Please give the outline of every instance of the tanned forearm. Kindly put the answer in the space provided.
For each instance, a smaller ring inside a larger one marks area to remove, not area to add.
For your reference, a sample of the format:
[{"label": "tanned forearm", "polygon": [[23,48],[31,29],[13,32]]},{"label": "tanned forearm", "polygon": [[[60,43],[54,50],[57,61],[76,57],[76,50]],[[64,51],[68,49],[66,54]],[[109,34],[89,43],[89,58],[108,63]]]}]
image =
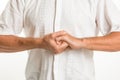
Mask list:
[{"label": "tanned forearm", "polygon": [[88,38],[82,39],[83,45],[84,43],[84,48],[91,49],[89,50],[94,50],[107,51],[120,51],[120,32],[113,32],[105,36],[99,37]]},{"label": "tanned forearm", "polygon": [[42,40],[43,39],[38,38],[40,39],[36,38],[24,38],[11,35],[0,35],[0,52],[15,52],[27,50],[37,48],[39,47]]}]

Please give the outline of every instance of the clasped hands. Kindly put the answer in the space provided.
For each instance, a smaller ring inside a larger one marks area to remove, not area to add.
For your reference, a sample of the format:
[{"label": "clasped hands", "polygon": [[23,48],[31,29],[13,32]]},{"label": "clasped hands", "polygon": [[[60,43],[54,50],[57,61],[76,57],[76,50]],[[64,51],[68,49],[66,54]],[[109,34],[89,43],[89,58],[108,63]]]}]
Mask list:
[{"label": "clasped hands", "polygon": [[57,31],[59,32],[55,32],[44,36],[42,40],[42,48],[49,50],[57,54],[63,52],[64,51],[68,48],[74,49],[78,49],[82,48],[83,44],[82,45],[82,40],[78,38],[76,38],[67,33],[68,32],[62,31]]}]

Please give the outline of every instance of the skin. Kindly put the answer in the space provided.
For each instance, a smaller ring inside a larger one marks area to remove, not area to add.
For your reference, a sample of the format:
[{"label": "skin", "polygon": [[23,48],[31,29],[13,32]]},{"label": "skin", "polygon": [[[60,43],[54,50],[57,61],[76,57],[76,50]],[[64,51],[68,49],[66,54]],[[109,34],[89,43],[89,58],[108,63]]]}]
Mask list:
[{"label": "skin", "polygon": [[91,50],[108,51],[119,51],[120,49],[120,32],[113,32],[105,36],[96,37],[84,38],[80,39],[82,38],[77,38],[73,36],[72,36],[66,32],[64,31],[60,31],[58,32],[53,33],[43,36],[45,37],[39,38],[24,38],[11,35],[0,35],[0,52],[6,52],[8,53],[13,52],[17,52],[31,49],[40,48],[45,49],[51,51],[55,54],[56,54],[60,53],[64,51],[68,48],[75,49],[79,49],[83,48]]},{"label": "skin", "polygon": [[0,52],[6,52],[10,53],[13,52],[17,52],[31,49],[39,47],[38,44],[38,42],[39,42],[43,42],[42,41],[40,38],[39,41],[38,40],[36,37],[36,39],[34,38],[24,38],[11,35],[0,35]]},{"label": "skin", "polygon": [[68,44],[64,42],[63,42],[59,45],[56,43],[55,38],[59,36],[59,34],[64,34],[64,32],[62,31],[58,31],[60,32],[57,32],[46,35],[42,38],[24,38],[11,35],[0,35],[0,52],[5,52],[9,53],[13,52],[17,52],[31,49],[40,48],[49,50],[53,52],[54,53],[60,53],[64,51],[68,46]]},{"label": "skin", "polygon": [[56,41],[61,42],[59,41],[63,41],[67,43],[69,43],[67,44],[71,47],[69,48],[75,49],[79,49],[83,48],[91,50],[107,51],[113,52],[118,51],[120,51],[120,32],[113,32],[105,36],[96,37],[84,38],[80,39],[82,38],[77,38],[73,36],[72,36],[66,32],[66,33],[65,35],[65,31],[63,35],[62,33],[58,35],[61,37],[56,38]]},{"label": "skin", "polygon": [[55,53],[55,54],[63,52],[65,49],[69,47],[67,43],[65,42],[60,41],[56,41],[56,38],[60,36],[62,33],[63,35],[67,33],[63,31],[59,31],[59,32],[52,33],[45,36],[44,37],[42,40],[42,42],[40,44],[41,48],[49,50]]}]

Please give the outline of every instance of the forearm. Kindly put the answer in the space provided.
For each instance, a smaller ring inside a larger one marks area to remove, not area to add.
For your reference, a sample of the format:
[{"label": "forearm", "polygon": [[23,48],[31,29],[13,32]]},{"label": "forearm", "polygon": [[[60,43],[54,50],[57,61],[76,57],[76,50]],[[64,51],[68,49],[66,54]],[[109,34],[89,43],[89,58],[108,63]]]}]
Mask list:
[{"label": "forearm", "polygon": [[99,37],[88,38],[82,39],[82,42],[84,46],[83,47],[87,49],[94,50],[107,51],[119,51],[120,49],[120,32],[114,32],[110,34],[105,36]]},{"label": "forearm", "polygon": [[31,49],[38,48],[40,43],[41,43],[42,39],[41,40],[36,38],[24,38],[10,35],[1,35],[0,38],[0,52],[15,52],[27,50]]}]

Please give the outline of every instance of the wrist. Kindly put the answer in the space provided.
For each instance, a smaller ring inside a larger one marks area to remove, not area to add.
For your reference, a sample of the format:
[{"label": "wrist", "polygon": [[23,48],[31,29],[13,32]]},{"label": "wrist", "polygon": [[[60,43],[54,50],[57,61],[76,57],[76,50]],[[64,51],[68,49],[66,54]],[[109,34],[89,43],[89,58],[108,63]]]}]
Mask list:
[{"label": "wrist", "polygon": [[83,38],[82,40],[83,48],[93,50],[94,49],[93,46],[94,45],[96,41],[92,39],[95,39],[93,38]]},{"label": "wrist", "polygon": [[85,38],[80,38],[82,39],[79,39],[80,44],[80,48],[87,48],[87,42]]},{"label": "wrist", "polygon": [[35,38],[35,47],[38,48],[43,48],[42,42],[43,44],[43,38]]}]

